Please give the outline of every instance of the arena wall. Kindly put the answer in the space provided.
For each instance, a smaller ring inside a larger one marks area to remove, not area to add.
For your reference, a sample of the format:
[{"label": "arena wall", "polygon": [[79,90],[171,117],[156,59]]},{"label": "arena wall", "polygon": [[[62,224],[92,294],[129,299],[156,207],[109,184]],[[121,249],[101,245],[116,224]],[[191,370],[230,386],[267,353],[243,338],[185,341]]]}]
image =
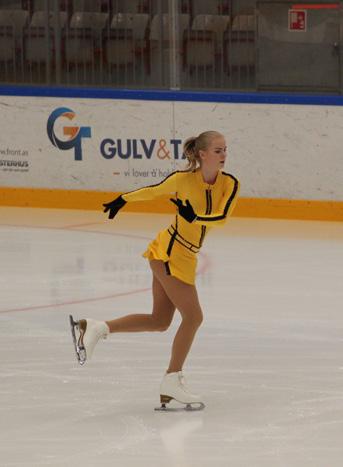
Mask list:
[{"label": "arena wall", "polygon": [[[343,137],[342,127],[343,109],[340,97],[303,99],[265,94],[207,94],[185,93],[181,94],[156,92],[106,93],[66,91],[40,95],[38,90],[19,93],[17,88],[3,87],[0,91],[1,114],[0,161],[0,204],[8,206],[32,206],[57,208],[100,209],[102,202],[112,199],[116,194],[159,182],[172,171],[185,169],[186,163],[182,153],[182,143],[188,137],[210,129],[218,130],[226,136],[228,147],[228,160],[226,169],[241,180],[241,197],[234,215],[243,216],[337,220],[343,220],[343,168],[342,159]],[[173,210],[166,199],[156,203],[131,205],[125,209],[164,212]]]}]

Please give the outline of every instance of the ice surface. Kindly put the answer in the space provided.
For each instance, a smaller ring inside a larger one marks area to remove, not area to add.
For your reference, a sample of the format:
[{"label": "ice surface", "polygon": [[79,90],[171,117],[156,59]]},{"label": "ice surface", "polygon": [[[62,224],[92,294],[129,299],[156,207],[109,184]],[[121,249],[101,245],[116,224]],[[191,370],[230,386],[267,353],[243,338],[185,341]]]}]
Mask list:
[{"label": "ice surface", "polygon": [[179,321],[178,315],[167,333],[113,335],[96,348],[93,360],[83,367],[77,366],[67,316],[109,319],[130,313],[149,312],[151,308],[151,274],[146,260],[140,257],[148,241],[169,222],[171,216],[122,213],[112,222],[97,212],[10,208],[0,208],[0,467],[43,466],[66,467],[134,467],[341,467],[343,456],[343,317],[342,306],[343,224],[234,218],[224,228],[211,232],[199,258],[198,289],[205,317],[184,370],[192,390],[204,395],[206,410],[193,413],[157,413],[153,410],[158,404],[159,384],[168,363],[171,343]]}]

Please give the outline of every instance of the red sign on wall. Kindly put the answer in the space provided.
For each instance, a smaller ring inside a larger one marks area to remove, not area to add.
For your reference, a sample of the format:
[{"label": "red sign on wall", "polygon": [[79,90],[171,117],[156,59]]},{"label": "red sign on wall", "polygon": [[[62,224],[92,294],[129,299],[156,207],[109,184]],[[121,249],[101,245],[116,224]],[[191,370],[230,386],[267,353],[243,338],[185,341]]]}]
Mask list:
[{"label": "red sign on wall", "polygon": [[306,32],[307,26],[307,11],[305,10],[291,9],[289,11],[289,31],[295,31]]}]

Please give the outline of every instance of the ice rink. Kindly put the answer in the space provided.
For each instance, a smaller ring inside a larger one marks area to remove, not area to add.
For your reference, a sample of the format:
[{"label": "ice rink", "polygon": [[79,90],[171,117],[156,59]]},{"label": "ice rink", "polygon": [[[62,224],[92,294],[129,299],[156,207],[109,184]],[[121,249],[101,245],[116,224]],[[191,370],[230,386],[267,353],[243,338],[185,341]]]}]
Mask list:
[{"label": "ice rink", "polygon": [[67,316],[109,319],[127,314],[151,312],[151,275],[147,261],[140,256],[150,239],[171,220],[171,216],[121,213],[111,222],[100,212],[12,208],[1,207],[0,212],[0,467],[74,467],[342,467],[343,460],[343,223],[333,223],[232,218],[223,229],[213,230],[207,238],[199,259],[198,290],[205,317],[185,367],[185,373],[192,391],[203,394],[206,408],[202,413],[156,413],[153,408],[159,405],[159,384],[168,363],[171,344],[180,318],[176,314],[172,327],[165,333],[117,334],[100,343],[91,362],[82,368],[76,363]]}]

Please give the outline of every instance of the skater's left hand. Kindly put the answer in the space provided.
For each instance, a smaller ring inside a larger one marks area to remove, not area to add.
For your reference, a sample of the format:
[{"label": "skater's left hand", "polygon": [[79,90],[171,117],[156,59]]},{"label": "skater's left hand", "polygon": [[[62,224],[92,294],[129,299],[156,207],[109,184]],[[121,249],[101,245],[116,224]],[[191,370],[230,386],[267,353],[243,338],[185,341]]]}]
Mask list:
[{"label": "skater's left hand", "polygon": [[103,205],[104,209],[104,213],[107,213],[109,210],[109,214],[108,219],[113,219],[118,212],[126,203],[126,202],[122,197],[121,195],[114,200],[108,203],[104,203]]},{"label": "skater's left hand", "polygon": [[170,201],[174,203],[178,208],[179,213],[184,219],[190,223],[192,223],[197,217],[191,204],[189,200],[187,199],[184,205],[181,199],[170,199]]}]

